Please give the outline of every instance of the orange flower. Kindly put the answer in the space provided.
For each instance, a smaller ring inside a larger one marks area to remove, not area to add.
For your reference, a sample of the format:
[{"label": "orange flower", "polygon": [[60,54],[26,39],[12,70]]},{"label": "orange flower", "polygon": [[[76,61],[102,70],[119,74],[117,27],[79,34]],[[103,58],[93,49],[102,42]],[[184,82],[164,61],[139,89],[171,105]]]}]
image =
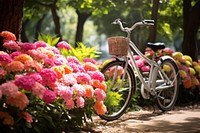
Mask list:
[{"label": "orange flower", "polygon": [[105,81],[101,82],[98,80],[93,80],[93,81],[92,85],[96,88],[102,89],[102,90],[106,91],[106,89],[107,87],[105,82],[103,82]]},{"label": "orange flower", "polygon": [[36,69],[37,72],[40,72],[41,71],[43,67],[42,64],[34,60],[32,61],[26,61],[24,65],[24,69],[30,71],[32,69]]},{"label": "orange flower", "polygon": [[55,66],[51,68],[57,73],[58,77],[58,79],[62,78],[65,73],[65,69],[61,66]]},{"label": "orange flower", "polygon": [[3,119],[3,124],[8,125],[13,125],[14,124],[14,120],[13,117],[6,112],[4,112],[0,111],[0,119]]},{"label": "orange flower", "polygon": [[94,71],[98,70],[97,66],[94,64],[90,62],[86,62],[84,65],[84,69],[87,71]]},{"label": "orange flower", "polygon": [[27,61],[33,61],[32,57],[28,56],[30,55],[25,54],[21,54],[19,55],[14,57],[15,62],[16,61],[19,61],[23,63],[25,63]]},{"label": "orange flower", "polygon": [[29,103],[29,101],[26,95],[23,93],[19,91],[18,92],[16,96],[17,97],[8,97],[6,103],[12,106],[19,107],[20,110],[23,110]]},{"label": "orange flower", "polygon": [[12,72],[23,71],[24,67],[24,64],[18,61],[14,61],[12,62],[7,64],[5,68],[8,72]]},{"label": "orange flower", "polygon": [[84,85],[84,87],[86,91],[85,97],[92,98],[94,95],[94,90],[92,86],[90,85]]},{"label": "orange flower", "polygon": [[65,70],[65,74],[69,74],[72,73],[73,70],[70,66],[64,65],[63,66]]},{"label": "orange flower", "polygon": [[100,81],[98,80],[93,80],[92,83],[93,87],[98,88],[100,85]]},{"label": "orange flower", "polygon": [[185,79],[181,82],[183,82],[183,86],[188,89],[189,88],[193,87],[192,86],[192,82],[190,78],[189,79]]},{"label": "orange flower", "polygon": [[103,101],[96,101],[95,106],[94,104],[94,108],[97,113],[97,114],[102,115],[103,114],[107,111],[106,107],[103,103]]},{"label": "orange flower", "polygon": [[15,41],[16,39],[15,35],[12,33],[8,31],[2,31],[0,35],[1,36],[6,40],[11,40]]}]

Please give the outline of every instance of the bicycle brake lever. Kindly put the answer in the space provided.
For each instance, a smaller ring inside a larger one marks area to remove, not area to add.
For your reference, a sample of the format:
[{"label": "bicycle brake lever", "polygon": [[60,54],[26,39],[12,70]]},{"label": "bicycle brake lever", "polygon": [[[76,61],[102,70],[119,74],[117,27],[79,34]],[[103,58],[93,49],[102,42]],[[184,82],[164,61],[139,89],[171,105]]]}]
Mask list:
[{"label": "bicycle brake lever", "polygon": [[113,22],[110,24],[118,24],[118,22],[122,19],[119,18],[117,19]]}]

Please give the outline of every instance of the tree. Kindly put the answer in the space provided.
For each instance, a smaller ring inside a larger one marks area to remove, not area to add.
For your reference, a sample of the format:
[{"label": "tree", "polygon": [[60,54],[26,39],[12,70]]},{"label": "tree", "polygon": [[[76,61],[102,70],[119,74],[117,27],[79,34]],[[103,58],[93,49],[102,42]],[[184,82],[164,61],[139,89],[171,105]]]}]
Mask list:
[{"label": "tree", "polygon": [[[70,0],[69,1],[69,3],[67,4],[77,10],[76,11],[78,17],[78,21],[76,31],[76,35],[75,42],[81,42],[83,41],[83,37],[84,25],[87,19],[92,15],[98,15],[107,14],[109,10],[113,9],[115,5],[115,2],[111,0],[110,1],[106,1],[102,0],[101,1],[91,0]],[[75,47],[77,47],[77,43],[75,43]],[[119,1],[124,1],[122,0],[121,0]]]},{"label": "tree", "polygon": [[[197,45],[197,34],[200,24],[200,0],[183,0],[183,21],[184,21],[183,25],[184,35],[183,39],[182,50],[183,54],[191,56],[193,60],[197,61],[198,50]],[[194,3],[195,1],[195,5]]]},{"label": "tree", "polygon": [[[62,5],[60,4],[64,1],[60,0],[44,0],[42,1],[38,0],[32,1],[34,0],[26,0],[25,3],[27,11],[28,9],[27,13],[32,13],[32,16],[30,17],[35,17],[39,18],[38,22],[36,23],[40,25],[44,18],[42,18],[46,16],[44,16],[47,12],[51,11],[53,21],[55,26],[54,33],[55,33],[58,38],[59,36],[61,41],[62,40],[62,36],[60,30],[60,19],[57,13],[58,8],[59,10],[58,5],[64,6],[66,2]],[[36,31],[36,33],[38,32],[40,31]],[[36,8],[37,10],[34,9]],[[30,11],[31,10],[33,11]],[[34,11],[36,12],[33,12]]]},{"label": "tree", "polygon": [[[0,32],[5,31],[9,31],[15,34],[16,38],[19,39],[21,31],[22,25],[23,9],[24,0],[0,0]],[[0,40],[0,50],[4,50],[3,45],[2,47],[3,41],[2,43],[3,39],[1,37]]]},{"label": "tree", "polygon": [[[141,0],[143,1],[135,0],[128,0],[130,1],[125,0],[122,2],[118,2],[116,3],[116,7],[107,14],[106,15],[93,17],[93,19],[95,23],[98,27],[97,28],[98,33],[101,34],[105,34],[109,37],[110,36],[115,36],[124,35],[124,34],[117,25],[111,25],[111,21],[112,23],[115,19],[119,18],[124,22],[124,26],[129,27],[130,27],[136,22],[140,21],[144,19],[151,19],[151,13],[152,3],[147,0]],[[146,43],[148,38],[149,28],[148,26],[139,26],[133,31],[131,37],[135,44],[139,44],[137,46],[143,53],[146,47]]]},{"label": "tree", "polygon": [[156,41],[156,37],[157,25],[158,12],[159,4],[159,0],[153,0],[153,4],[152,9],[151,19],[154,20],[154,26],[150,27],[150,31],[148,41],[151,42],[155,42]]}]

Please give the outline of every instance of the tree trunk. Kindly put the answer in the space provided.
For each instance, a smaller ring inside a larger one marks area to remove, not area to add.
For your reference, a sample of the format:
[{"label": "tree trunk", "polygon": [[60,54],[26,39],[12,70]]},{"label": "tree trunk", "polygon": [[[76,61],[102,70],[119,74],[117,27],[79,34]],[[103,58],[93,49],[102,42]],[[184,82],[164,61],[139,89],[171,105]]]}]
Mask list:
[{"label": "tree trunk", "polygon": [[38,33],[40,33],[41,32],[42,24],[43,21],[47,15],[48,14],[43,14],[41,18],[37,21],[36,26],[35,37],[36,41],[38,37]]},{"label": "tree trunk", "polygon": [[154,26],[151,26],[150,29],[148,41],[151,42],[155,42],[156,40],[156,36],[157,24],[158,12],[159,4],[159,0],[153,0],[153,5],[152,10],[151,19],[154,20]]},{"label": "tree trunk", "polygon": [[29,23],[30,21],[31,20],[27,19],[22,22],[22,26],[21,39],[22,42],[28,42],[29,41],[26,35],[26,27]]},{"label": "tree trunk", "polygon": [[76,44],[78,42],[82,42],[83,41],[83,37],[84,25],[86,21],[91,15],[91,13],[79,12],[77,9],[76,12],[78,16],[78,22],[76,32],[75,45],[75,47],[79,46]]},{"label": "tree trunk", "polygon": [[[0,0],[0,32],[5,31],[9,31],[15,34],[16,38],[19,39],[20,37],[21,30],[22,26],[23,8],[24,0]],[[1,37],[0,40],[0,50],[4,50],[3,45],[2,47],[3,41]]]},{"label": "tree trunk", "polygon": [[183,54],[191,56],[191,58],[195,61],[199,60],[198,59],[198,54],[197,39],[197,35],[198,29],[200,25],[200,0],[192,7],[191,2],[191,0],[183,0],[183,19],[184,25],[183,29],[184,31],[184,35],[182,49]]},{"label": "tree trunk", "polygon": [[53,4],[50,5],[52,6],[50,6],[53,19],[55,26],[55,33],[57,37],[60,37],[60,42],[62,40],[62,36],[60,30],[60,24],[59,17],[56,11],[56,7],[57,9],[56,4],[57,0],[55,0]]}]

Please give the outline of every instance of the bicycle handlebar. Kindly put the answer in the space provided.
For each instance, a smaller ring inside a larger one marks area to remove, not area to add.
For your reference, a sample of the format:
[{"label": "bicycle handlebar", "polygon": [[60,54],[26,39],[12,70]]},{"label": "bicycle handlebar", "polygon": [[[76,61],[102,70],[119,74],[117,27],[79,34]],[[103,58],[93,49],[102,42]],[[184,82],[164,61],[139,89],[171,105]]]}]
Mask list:
[{"label": "bicycle handlebar", "polygon": [[121,21],[121,19],[116,19],[115,21],[110,24],[118,24],[119,25],[121,30],[125,32],[129,32],[136,28],[137,26],[142,25],[146,25],[150,26],[154,25],[154,20],[144,20],[140,22],[135,22],[137,23],[133,24],[131,28],[125,27],[123,25]]}]

